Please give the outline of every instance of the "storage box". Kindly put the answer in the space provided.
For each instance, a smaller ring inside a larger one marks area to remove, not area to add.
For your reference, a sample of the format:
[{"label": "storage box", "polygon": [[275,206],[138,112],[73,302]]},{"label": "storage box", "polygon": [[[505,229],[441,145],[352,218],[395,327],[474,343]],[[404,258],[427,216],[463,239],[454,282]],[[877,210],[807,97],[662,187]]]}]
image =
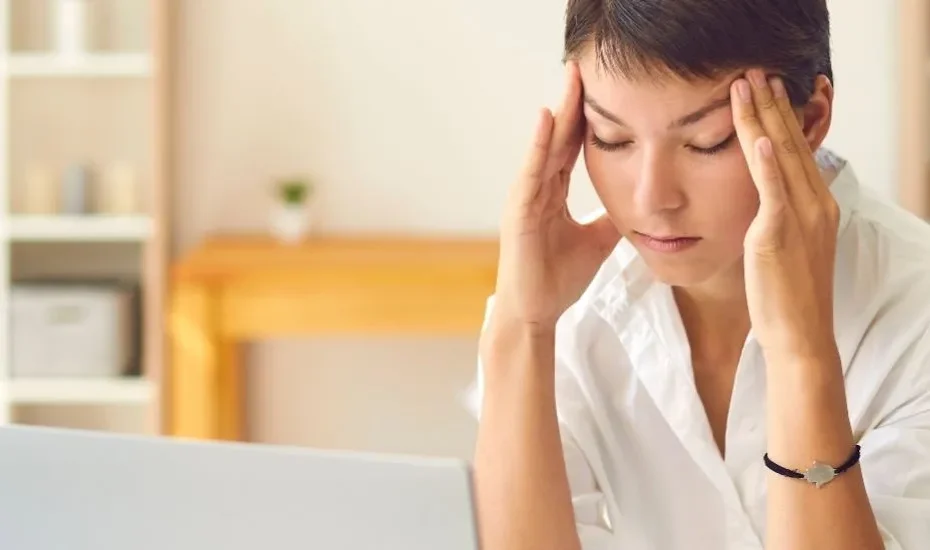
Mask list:
[{"label": "storage box", "polygon": [[42,283],[34,282],[13,284],[10,298],[11,324],[11,372],[14,377],[110,377],[129,374],[135,364],[135,289],[116,283]]}]

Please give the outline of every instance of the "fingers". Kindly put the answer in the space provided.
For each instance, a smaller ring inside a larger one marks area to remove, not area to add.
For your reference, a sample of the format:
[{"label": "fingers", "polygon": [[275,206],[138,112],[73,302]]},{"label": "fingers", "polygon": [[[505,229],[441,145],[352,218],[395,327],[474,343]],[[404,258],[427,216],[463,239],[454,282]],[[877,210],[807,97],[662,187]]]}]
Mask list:
[{"label": "fingers", "polygon": [[790,131],[786,114],[791,118],[790,122],[795,122],[793,112],[785,113],[778,103],[788,102],[784,86],[779,86],[773,89],[769,84],[769,80],[763,71],[756,69],[746,72],[752,89],[752,97],[755,113],[766,136],[770,138],[778,164],[782,171],[786,185],[786,193],[796,208],[805,209],[812,205],[816,196],[802,160],[804,153],[810,154],[806,142],[798,143],[796,135]]},{"label": "fingers", "polygon": [[524,164],[524,170],[523,179],[528,187],[538,188],[543,180],[553,134],[553,118],[551,112],[547,109],[542,109],[539,114],[531,146]]},{"label": "fingers", "polygon": [[567,148],[565,160],[560,171],[569,173],[573,170],[583,146],[583,138],[585,127],[582,120],[582,122],[577,123],[576,134],[570,138]]},{"label": "fingers", "polygon": [[760,137],[753,145],[758,163],[760,176],[757,186],[760,196],[760,211],[770,215],[777,214],[784,208],[786,200],[785,179],[778,163],[772,142],[769,137]]},{"label": "fingers", "polygon": [[758,141],[766,136],[760,120],[756,115],[752,99],[752,91],[747,79],[738,79],[731,87],[731,101],[736,131],[741,148],[745,157],[753,180],[761,197],[764,192],[763,185],[764,174],[761,170],[761,165],[756,145]]},{"label": "fingers", "polygon": [[766,134],[761,121],[756,115],[756,111],[751,98],[753,94],[749,84],[746,80],[740,79],[733,83],[731,93],[736,131],[750,170],[752,178],[760,197],[760,211],[768,213],[783,207],[786,200],[784,178],[775,153],[772,141]]},{"label": "fingers", "polygon": [[582,148],[582,140],[580,139],[571,147],[566,161],[562,169],[559,174],[559,181],[562,188],[560,192],[563,197],[567,198],[569,190],[569,186],[571,174],[576,162]]},{"label": "fingers", "polygon": [[532,145],[525,161],[520,185],[513,189],[523,203],[543,197],[567,195],[569,175],[580,152],[583,138],[581,81],[577,66],[574,62],[568,62],[566,69],[566,89],[558,114],[554,117],[548,109],[543,109],[540,114]]},{"label": "fingers", "polygon": [[606,212],[589,222],[582,225],[589,237],[594,242],[598,249],[605,257],[613,251],[622,236]]},{"label": "fingers", "polygon": [[[781,78],[776,77],[769,80],[778,109],[790,135],[797,147],[809,182],[818,182],[820,177],[820,171],[803,131],[797,120],[795,112],[788,96],[784,83]],[[819,196],[827,190],[821,186],[814,184],[811,190]]]},{"label": "fingers", "polygon": [[577,145],[581,143],[583,130],[582,121],[582,89],[581,80],[577,64],[570,60],[566,65],[566,86],[561,105],[555,117],[555,126],[550,157],[545,171],[547,175],[554,175],[564,170],[568,164],[574,164],[573,153]]}]

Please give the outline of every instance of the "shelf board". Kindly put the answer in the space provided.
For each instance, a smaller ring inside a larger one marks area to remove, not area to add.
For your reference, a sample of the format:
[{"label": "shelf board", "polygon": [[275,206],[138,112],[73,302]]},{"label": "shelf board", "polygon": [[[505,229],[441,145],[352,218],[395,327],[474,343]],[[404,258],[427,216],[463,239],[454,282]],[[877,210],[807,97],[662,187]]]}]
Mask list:
[{"label": "shelf board", "polygon": [[11,403],[20,405],[31,404],[146,404],[152,401],[155,394],[153,383],[142,378],[82,379],[69,378],[65,379],[53,378],[18,379],[14,378],[9,380],[9,396]]},{"label": "shelf board", "polygon": [[112,53],[90,54],[79,56],[64,56],[56,54],[37,53],[13,54],[7,57],[8,74],[11,77],[148,77],[152,71],[151,57],[145,53]]},{"label": "shelf board", "polygon": [[13,215],[8,222],[9,239],[16,242],[137,242],[145,241],[152,235],[153,227],[151,219],[146,216],[110,216],[98,215],[76,216],[47,216]]}]

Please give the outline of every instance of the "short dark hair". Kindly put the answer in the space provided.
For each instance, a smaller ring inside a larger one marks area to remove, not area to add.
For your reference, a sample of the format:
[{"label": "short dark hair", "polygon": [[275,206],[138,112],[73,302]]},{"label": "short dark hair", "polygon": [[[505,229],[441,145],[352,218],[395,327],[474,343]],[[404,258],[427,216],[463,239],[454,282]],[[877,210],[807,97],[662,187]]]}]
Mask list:
[{"label": "short dark hair", "polygon": [[630,77],[654,77],[663,72],[686,78],[710,78],[723,72],[758,66],[782,77],[793,104],[802,106],[810,100],[817,75],[824,74],[833,82],[830,48],[830,24],[826,0],[567,0],[564,59],[576,59],[589,49],[593,49],[599,67],[612,74]]}]

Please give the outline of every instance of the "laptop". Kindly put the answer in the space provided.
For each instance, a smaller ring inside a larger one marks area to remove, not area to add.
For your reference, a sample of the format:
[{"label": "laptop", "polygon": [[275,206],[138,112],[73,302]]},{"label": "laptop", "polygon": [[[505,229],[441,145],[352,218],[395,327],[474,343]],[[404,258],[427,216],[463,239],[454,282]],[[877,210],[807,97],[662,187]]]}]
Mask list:
[{"label": "laptop", "polygon": [[326,451],[259,444],[207,442],[38,427],[8,426],[0,428],[0,548],[7,550],[260,550],[478,550],[469,463],[462,461]]}]

